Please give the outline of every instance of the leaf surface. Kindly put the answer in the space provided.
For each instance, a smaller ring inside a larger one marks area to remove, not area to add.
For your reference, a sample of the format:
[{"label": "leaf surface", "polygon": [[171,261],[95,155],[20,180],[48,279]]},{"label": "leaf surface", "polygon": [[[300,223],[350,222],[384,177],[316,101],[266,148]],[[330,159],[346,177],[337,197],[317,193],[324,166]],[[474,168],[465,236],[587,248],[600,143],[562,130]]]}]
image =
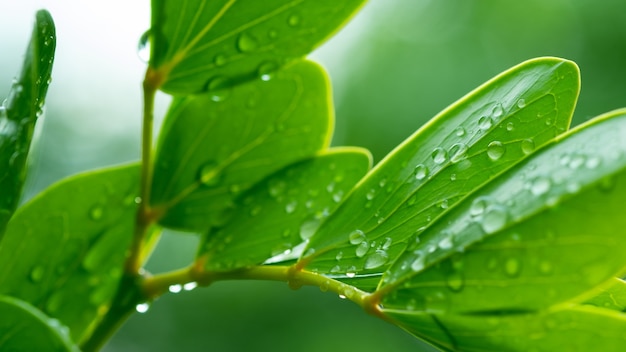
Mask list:
[{"label": "leaf surface", "polygon": [[94,322],[106,312],[121,276],[126,252],[133,234],[136,204],[135,200],[138,190],[139,169],[137,165],[97,171],[72,177],[54,185],[18,209],[8,225],[6,235],[0,246],[0,293],[16,297],[29,303],[69,326],[74,341],[79,341],[89,330]]},{"label": "leaf surface", "polygon": [[[577,67],[572,62],[554,58],[539,58],[522,63],[491,80],[445,110],[398,147],[376,166],[322,226],[308,246],[315,253],[303,260],[309,269],[326,274],[338,266],[346,278],[373,277],[366,286],[371,286],[416,237],[459,202],[470,195],[490,180],[514,165],[567,129],[578,94],[579,78]],[[372,270],[364,268],[369,256],[381,245],[387,246],[388,263]],[[336,258],[339,252],[343,253],[343,260],[337,263]],[[363,255],[362,246],[371,248]]]},{"label": "leaf surface", "polygon": [[430,342],[443,350],[472,352],[477,351],[598,351],[623,351],[626,340],[624,333],[626,329],[626,315],[611,310],[588,306],[571,306],[543,312],[528,314],[473,316],[441,315],[402,311],[385,311],[395,322],[411,333]]},{"label": "leaf surface", "polygon": [[0,350],[5,351],[78,351],[78,348],[72,345],[65,327],[61,326],[57,320],[51,319],[42,312],[28,303],[12,297],[0,296],[0,340]]},{"label": "leaf surface", "polygon": [[332,111],[327,78],[321,66],[309,61],[303,61],[277,73],[267,81],[258,80],[236,87],[220,96],[206,95],[191,96],[177,99],[168,114],[159,143],[156,157],[151,202],[166,216],[159,222],[165,226],[195,232],[203,232],[226,221],[224,211],[233,205],[232,201],[236,196],[267,176],[289,164],[310,156],[328,145],[332,121]]},{"label": "leaf surface", "polygon": [[19,78],[15,80],[7,98],[0,108],[0,238],[2,238],[6,224],[17,206],[19,201],[26,173],[26,161],[36,121],[41,113],[46,93],[49,85],[56,43],[55,29],[53,21],[49,13],[44,10],[37,12],[33,32],[24,59],[22,70]]},{"label": "leaf surface", "polygon": [[618,110],[602,116],[568,133],[466,199],[420,235],[420,242],[408,249],[385,274],[380,289],[389,294],[382,300],[386,308],[401,308],[411,304],[415,309],[431,312],[473,313],[495,311],[524,311],[544,309],[560,302],[575,299],[584,294],[593,294],[592,289],[624,273],[626,266],[626,246],[624,240],[626,221],[622,211],[626,197],[626,118],[626,110]]},{"label": "leaf surface", "polygon": [[626,281],[616,278],[612,280],[610,285],[601,288],[599,293],[583,303],[586,304],[608,309],[624,312],[626,309]]},{"label": "leaf surface", "polygon": [[304,243],[312,237],[322,221],[332,212],[343,198],[370,168],[370,157],[367,151],[354,148],[335,149],[307,160],[288,166],[258,184],[240,198],[241,205],[229,223],[205,236],[200,255],[207,255],[206,269],[211,271],[230,270],[260,264],[268,260],[273,263],[287,260],[293,257],[293,252],[303,248]]},{"label": "leaf surface", "polygon": [[365,1],[361,0],[345,0],[338,2],[331,0],[273,0],[267,1],[245,0],[187,0],[179,2],[160,0],[152,0],[152,49],[150,66],[164,76],[162,90],[174,94],[187,94],[213,90],[230,86],[273,72],[282,66],[309,53],[343,25]]}]

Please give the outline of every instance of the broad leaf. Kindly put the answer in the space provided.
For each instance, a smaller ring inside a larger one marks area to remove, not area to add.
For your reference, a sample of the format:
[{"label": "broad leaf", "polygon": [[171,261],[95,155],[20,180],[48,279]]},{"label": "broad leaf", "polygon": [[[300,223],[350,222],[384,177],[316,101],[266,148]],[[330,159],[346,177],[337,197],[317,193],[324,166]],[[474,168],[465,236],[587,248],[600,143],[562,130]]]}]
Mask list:
[{"label": "broad leaf", "polygon": [[401,326],[411,333],[430,342],[443,350],[452,351],[521,351],[623,351],[625,347],[626,315],[610,310],[588,306],[572,306],[536,313],[501,315],[472,316],[438,315],[421,312],[399,311],[388,310],[384,312],[395,323]]},{"label": "broad leaf", "polygon": [[598,294],[584,302],[584,304],[615,310],[622,312],[626,310],[626,281],[616,278],[612,280],[611,285],[601,288]]},{"label": "broad leaf", "polygon": [[131,240],[134,226],[138,175],[138,165],[133,165],[83,174],[58,183],[20,207],[7,226],[6,235],[0,246],[0,293],[20,298],[61,321],[70,328],[73,339],[79,342],[95,320],[106,312],[121,276],[126,252]]},{"label": "broad leaf", "polygon": [[152,0],[151,56],[150,65],[162,78],[162,90],[175,94],[189,94],[222,88],[270,73],[284,65],[309,53],[339,28],[363,4],[365,0],[343,0],[339,3],[332,0],[272,0],[268,1],[246,0],[188,0],[180,2],[174,1]]},{"label": "broad leaf", "polygon": [[328,145],[332,119],[327,77],[320,66],[307,60],[276,73],[267,81],[257,80],[223,92],[219,95],[199,95],[176,99],[166,119],[157,150],[152,191],[152,205],[166,216],[159,222],[165,226],[188,231],[205,232],[210,227],[225,222],[224,210],[232,205],[233,198],[272,173],[295,161],[311,156]]},{"label": "broad leaf", "polygon": [[0,350],[5,351],[78,351],[78,348],[72,344],[67,332],[67,328],[62,326],[57,320],[51,319],[39,310],[28,303],[12,297],[0,296],[0,340]]},{"label": "broad leaf", "polygon": [[[576,100],[579,86],[578,69],[572,62],[554,58],[541,58],[525,62],[496,77],[445,110],[398,147],[374,168],[339,208],[323,225],[308,245],[315,253],[303,259],[309,269],[324,273],[340,273],[351,282],[368,277],[368,286],[380,279],[380,275],[416,237],[460,201],[473,193],[487,182],[514,165],[567,129]],[[376,255],[375,248],[385,243],[388,261],[382,266],[369,270],[365,265],[370,255]],[[338,262],[335,257],[343,252],[343,259]]]},{"label": "broad leaf", "polygon": [[623,215],[626,193],[626,109],[604,115],[570,132],[468,198],[419,235],[420,242],[409,248],[386,273],[380,289],[391,293],[382,300],[386,308],[403,308],[411,304],[415,309],[433,312],[454,312],[469,313],[489,311],[522,311],[544,309],[559,302],[574,299],[626,271],[626,256],[626,219]]},{"label": "broad leaf", "polygon": [[329,152],[287,167],[259,183],[249,191],[243,194],[240,200],[241,204],[231,220],[227,225],[206,235],[199,255],[207,257],[206,269],[211,271],[228,270],[259,264],[269,259],[272,263],[294,258],[290,254],[309,240],[324,219],[335,210],[338,204],[367,171],[370,166],[369,152],[358,149],[334,149]]},{"label": "broad leaf", "polygon": [[55,29],[53,21],[49,13],[45,9],[36,13],[36,20],[31,39],[25,55],[21,74],[14,83],[6,100],[0,108],[0,239],[4,232],[5,226],[18,204],[25,176],[25,166],[36,120],[41,115],[44,100],[50,80],[56,42]]}]

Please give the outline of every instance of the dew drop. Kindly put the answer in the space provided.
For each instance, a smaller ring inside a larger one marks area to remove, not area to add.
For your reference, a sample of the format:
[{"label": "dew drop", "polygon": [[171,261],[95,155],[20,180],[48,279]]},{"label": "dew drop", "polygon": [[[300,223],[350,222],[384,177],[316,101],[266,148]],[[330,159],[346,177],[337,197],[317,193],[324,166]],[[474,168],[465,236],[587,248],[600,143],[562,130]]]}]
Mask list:
[{"label": "dew drop", "polygon": [[522,152],[527,155],[532,153],[533,152],[535,148],[535,144],[533,140],[531,139],[524,139],[523,141],[522,139],[521,146]]},{"label": "dew drop", "polygon": [[539,265],[539,269],[542,274],[550,274],[552,271],[552,266],[550,262],[546,261],[542,261]]},{"label": "dew drop", "polygon": [[461,126],[460,126],[455,129],[455,134],[457,137],[461,137],[465,135],[466,133],[465,129]]},{"label": "dew drop", "polygon": [[519,99],[517,102],[518,109],[519,107],[520,109],[525,107],[526,106],[526,102],[525,99]]},{"label": "dew drop", "polygon": [[349,240],[351,244],[356,245],[357,245],[365,241],[366,239],[365,235],[362,230],[356,229],[358,230],[355,230],[349,234]]},{"label": "dew drop", "polygon": [[429,168],[422,164],[420,164],[416,166],[415,171],[415,178],[420,181],[424,179],[428,176],[429,172]]},{"label": "dew drop", "polygon": [[392,238],[388,237],[386,237],[384,242],[381,247],[384,250],[388,250],[390,247],[392,243]]},{"label": "dew drop", "polygon": [[486,210],[484,214],[482,219],[481,226],[484,232],[488,234],[491,234],[502,229],[506,224],[508,220],[508,214],[506,208],[502,206],[498,205],[490,205]]},{"label": "dew drop", "polygon": [[258,48],[258,44],[257,40],[250,35],[246,33],[241,33],[238,38],[237,41],[237,48],[240,52],[245,53],[253,51]]},{"label": "dew drop", "polygon": [[505,261],[505,265],[504,270],[507,275],[511,277],[515,277],[516,276],[520,273],[521,265],[520,261],[518,259],[514,258],[509,258]]},{"label": "dew drop", "polygon": [[190,291],[194,290],[198,286],[197,282],[190,282],[183,285],[183,289],[186,291]]},{"label": "dew drop", "polygon": [[493,141],[488,144],[487,149],[487,154],[490,159],[494,161],[498,160],[503,156],[505,152],[505,148],[503,144],[501,142],[497,141]]},{"label": "dew drop", "polygon": [[137,47],[137,55],[142,62],[147,63],[149,62],[150,58],[150,40],[151,32],[152,31],[148,30],[142,34],[139,40]]},{"label": "dew drop", "polygon": [[222,54],[219,54],[214,57],[214,64],[218,67],[222,66],[226,64],[227,60],[226,56]]},{"label": "dew drop", "polygon": [[586,161],[585,166],[589,169],[593,169],[597,168],[600,164],[601,163],[601,159],[597,157],[591,157]]},{"label": "dew drop", "polygon": [[477,198],[473,201],[469,211],[471,216],[477,217],[483,215],[488,206],[492,203],[490,198],[488,197],[483,196]]},{"label": "dew drop", "polygon": [[513,131],[515,128],[515,126],[513,122],[508,122],[506,126],[507,131]]},{"label": "dew drop", "polygon": [[501,104],[496,104],[493,109],[492,112],[492,117],[496,119],[500,118],[504,113],[504,110]]},{"label": "dew drop", "polygon": [[272,39],[274,39],[278,37],[278,33],[275,29],[271,29],[268,33],[268,37]]},{"label": "dew drop", "polygon": [[450,149],[449,150],[450,160],[453,164],[465,158],[467,153],[468,149],[467,145],[463,143],[457,143],[453,145],[452,145]]},{"label": "dew drop", "polygon": [[356,268],[355,266],[351,266],[347,269],[346,274],[346,276],[349,278],[354,278],[356,275]]},{"label": "dew drop", "polygon": [[176,285],[170,285],[168,289],[170,293],[177,293],[181,292],[183,288],[182,285],[178,284],[174,284]]},{"label": "dew drop", "polygon": [[320,226],[320,220],[314,218],[303,223],[300,228],[300,238],[305,241],[311,238]]},{"label": "dew drop", "polygon": [[339,261],[343,258],[343,252],[341,251],[339,251],[335,257],[336,260]]},{"label": "dew drop", "polygon": [[449,201],[446,199],[445,199],[441,201],[439,205],[441,209],[447,209],[449,206]]},{"label": "dew drop", "polygon": [[360,258],[365,256],[367,253],[369,249],[369,245],[366,240],[365,242],[361,242],[357,247],[355,251],[356,256]]},{"label": "dew drop", "polygon": [[215,162],[208,162],[201,167],[198,174],[198,179],[201,184],[208,187],[216,186],[220,181],[219,177],[220,171],[219,165]]},{"label": "dew drop", "polygon": [[338,273],[342,270],[340,266],[338,265],[333,266],[330,270],[330,273]]},{"label": "dew drop", "polygon": [[104,212],[103,207],[99,205],[96,205],[92,207],[89,212],[89,216],[92,220],[96,221],[102,219]]},{"label": "dew drop", "polygon": [[542,195],[546,193],[550,190],[551,186],[551,180],[548,178],[543,176],[539,176],[532,181],[530,185],[530,189],[531,193],[537,196]]},{"label": "dew drop", "polygon": [[418,272],[424,269],[425,265],[424,260],[424,256],[420,254],[412,261],[411,266],[411,270],[415,271],[413,272]]},{"label": "dew drop", "polygon": [[372,269],[377,268],[382,266],[386,263],[389,258],[389,257],[386,251],[382,250],[376,250],[375,252],[367,257],[364,265],[365,269]]},{"label": "dew drop", "polygon": [[139,303],[141,304],[137,304],[135,308],[137,312],[142,314],[147,312],[148,311],[150,307],[149,303]]},{"label": "dew drop", "polygon": [[433,160],[436,164],[442,164],[446,161],[448,157],[447,152],[442,148],[438,147],[433,150],[431,156]]},{"label": "dew drop", "polygon": [[272,62],[265,62],[259,66],[257,73],[261,80],[265,81],[269,81],[271,78],[273,73],[278,69],[278,65],[276,63]]},{"label": "dew drop", "polygon": [[453,240],[451,235],[448,235],[439,241],[438,246],[440,248],[445,250],[448,249],[452,248],[453,244]]},{"label": "dew drop", "polygon": [[45,267],[40,265],[36,265],[31,271],[29,276],[30,280],[34,283],[39,283],[43,279],[45,272]]},{"label": "dew drop", "polygon": [[271,252],[271,256],[273,257],[281,255],[287,255],[291,253],[291,248],[292,248],[291,244],[285,243],[281,243],[273,248]]},{"label": "dew drop", "polygon": [[291,15],[288,19],[288,21],[287,21],[289,25],[290,26],[294,27],[299,25],[300,23],[300,17],[297,15]]},{"label": "dew drop", "polygon": [[366,195],[367,200],[371,200],[375,198],[376,190],[372,188],[373,189],[370,189]]},{"label": "dew drop", "polygon": [[489,116],[481,116],[478,121],[478,126],[480,130],[487,130],[491,128],[493,124],[492,118]]},{"label": "dew drop", "polygon": [[586,160],[585,156],[581,155],[573,155],[568,165],[569,167],[573,169],[577,169],[584,165]]}]

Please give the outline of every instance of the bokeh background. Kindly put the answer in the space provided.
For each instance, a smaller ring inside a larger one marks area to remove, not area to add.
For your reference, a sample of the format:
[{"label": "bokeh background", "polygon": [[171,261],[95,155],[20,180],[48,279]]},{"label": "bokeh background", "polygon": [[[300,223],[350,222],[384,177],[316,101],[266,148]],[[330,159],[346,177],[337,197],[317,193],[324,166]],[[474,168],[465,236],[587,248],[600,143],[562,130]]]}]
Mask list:
[{"label": "bokeh background", "polygon": [[[491,0],[371,0],[341,33],[311,55],[326,66],[333,80],[337,118],[334,145],[358,145],[370,149],[377,161],[442,109],[499,72],[534,56],[560,56],[576,61],[582,70],[582,90],[574,120],[575,125],[609,110],[626,106],[626,0],[538,0],[516,1]],[[25,191],[28,198],[62,177],[90,169],[139,159],[140,110],[140,84],[145,66],[136,55],[137,40],[149,25],[149,1],[0,0],[3,9],[0,13],[0,96],[6,96],[12,78],[17,74],[30,32],[34,12],[39,8],[48,8],[55,18],[58,32],[58,51],[44,120],[38,125],[38,137],[32,151],[30,174]],[[206,289],[161,297],[147,313],[134,315],[106,347],[105,351],[413,351],[425,349],[421,343],[401,330],[364,314],[357,306],[311,287],[292,292],[285,284],[261,282],[223,282]],[[193,236],[167,233],[148,266],[154,272],[185,266],[193,255],[196,240]],[[164,94],[159,99],[157,115],[161,117],[169,100]]]}]

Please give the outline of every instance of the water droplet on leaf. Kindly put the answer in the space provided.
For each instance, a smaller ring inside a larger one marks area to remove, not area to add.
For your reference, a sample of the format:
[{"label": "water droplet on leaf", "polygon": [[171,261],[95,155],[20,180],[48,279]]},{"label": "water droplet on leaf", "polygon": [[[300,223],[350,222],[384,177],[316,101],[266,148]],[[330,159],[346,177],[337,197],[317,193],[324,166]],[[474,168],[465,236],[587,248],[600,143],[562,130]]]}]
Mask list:
[{"label": "water droplet on leaf", "polygon": [[36,265],[31,271],[29,276],[30,280],[34,283],[39,283],[43,279],[45,272],[45,267],[40,265]]},{"label": "water droplet on leaf", "polygon": [[355,230],[349,234],[349,240],[351,244],[356,245],[357,245],[365,241],[366,239],[365,235],[363,232],[363,231],[356,229],[358,230]]},{"label": "water droplet on leaf", "polygon": [[384,265],[387,261],[389,257],[386,251],[382,250],[376,250],[376,251],[367,257],[364,265],[365,269],[372,269],[380,267]]},{"label": "water droplet on leaf", "polygon": [[139,40],[137,47],[137,54],[140,60],[145,63],[148,63],[150,59],[150,40],[151,32],[152,31],[148,30],[142,34]]},{"label": "water droplet on leaf", "polygon": [[422,180],[427,177],[429,173],[429,169],[424,165],[422,164],[420,164],[416,166],[415,171],[415,178],[418,180]]},{"label": "water droplet on leaf", "polygon": [[447,161],[448,156],[446,151],[442,148],[438,147],[433,150],[431,156],[433,160],[436,164],[441,164]]},{"label": "water droplet on leaf", "polygon": [[505,148],[503,144],[501,142],[497,141],[493,141],[488,144],[487,148],[487,152],[488,156],[490,159],[495,161],[499,159],[503,156],[505,152]]},{"label": "water droplet on leaf", "polygon": [[355,251],[356,256],[360,258],[366,255],[369,249],[369,244],[365,241],[363,242],[361,242],[357,247]]},{"label": "water droplet on leaf", "polygon": [[250,52],[258,48],[258,44],[257,40],[250,35],[246,33],[241,33],[238,38],[237,41],[237,48],[240,52],[245,53]]},{"label": "water droplet on leaf", "polygon": [[532,153],[534,151],[535,147],[534,141],[531,139],[524,139],[523,141],[522,139],[521,146],[522,152],[527,155]]}]

